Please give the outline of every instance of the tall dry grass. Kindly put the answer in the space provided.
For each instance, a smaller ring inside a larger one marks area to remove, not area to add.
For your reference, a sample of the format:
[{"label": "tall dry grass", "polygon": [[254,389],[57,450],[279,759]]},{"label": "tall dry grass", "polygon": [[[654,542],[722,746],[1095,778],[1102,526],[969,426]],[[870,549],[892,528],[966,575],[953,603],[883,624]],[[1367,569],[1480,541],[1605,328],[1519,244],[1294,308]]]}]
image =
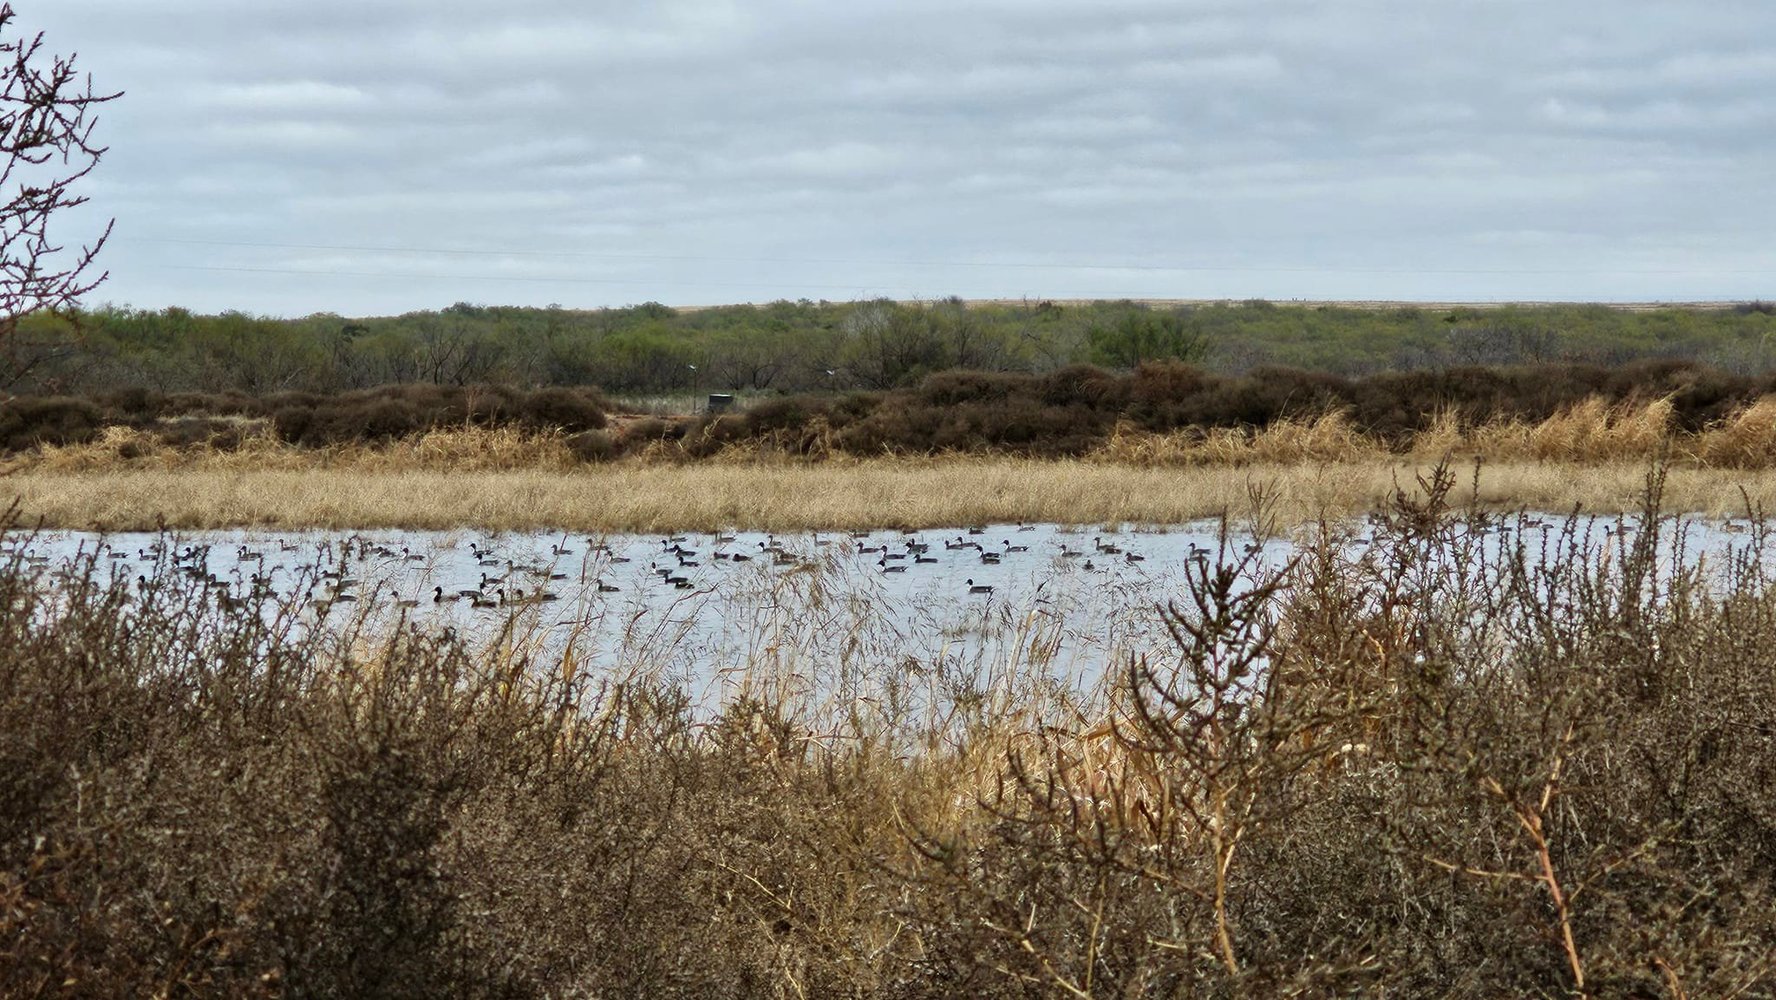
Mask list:
[{"label": "tall dry grass", "polygon": [[1241,504],[1254,485],[1276,488],[1291,521],[1374,509],[1395,486],[1445,457],[1483,462],[1479,497],[1488,504],[1613,512],[1631,507],[1641,464],[1657,457],[1671,464],[1668,502],[1684,510],[1722,512],[1776,499],[1776,399],[1765,399],[1695,433],[1676,428],[1668,398],[1629,407],[1588,401],[1536,424],[1513,422],[1465,425],[1454,412],[1441,412],[1416,438],[1390,442],[1361,432],[1342,411],[1247,431],[1229,429],[1149,434],[1121,424],[1096,451],[1080,459],[1041,460],[967,454],[859,459],[832,454],[812,459],[746,443],[697,443],[695,460],[680,440],[656,438],[630,458],[590,463],[575,436],[507,428],[444,428],[383,444],[296,448],[281,443],[263,428],[242,433],[235,447],[173,447],[148,432],[113,427],[92,443],[38,449],[0,464],[0,493],[20,501],[28,515],[55,526],[133,528],[240,525],[540,528],[649,531],[670,529],[927,527],[995,521],[1041,520],[1069,523],[1172,522],[1217,516]]},{"label": "tall dry grass", "polygon": [[[1071,524],[1181,523],[1239,510],[1255,488],[1275,495],[1274,515],[1283,524],[1372,511],[1427,466],[1412,461],[1144,469],[1090,462],[954,459],[789,466],[707,465],[612,466],[572,472],[393,472],[370,475],[355,469],[265,470],[162,470],[15,474],[0,480],[0,496],[17,500],[26,519],[50,527],[115,530],[198,529],[233,526],[525,530],[604,532],[922,528],[1023,521]],[[1477,481],[1479,500],[1494,509],[1527,508],[1612,513],[1632,509],[1645,467],[1629,464],[1576,467],[1547,463],[1482,465]],[[1667,493],[1672,509],[1715,514],[1744,512],[1746,498],[1768,509],[1776,507],[1776,474],[1725,469],[1673,469]]]},{"label": "tall dry grass", "polygon": [[96,440],[83,444],[49,445],[0,465],[0,474],[20,470],[72,473],[114,470],[241,472],[267,470],[349,469],[374,474],[420,470],[506,471],[529,469],[563,471],[585,465],[567,443],[567,435],[512,427],[487,428],[470,426],[441,428],[379,444],[352,443],[315,448],[296,448],[280,440],[265,421],[242,421],[243,432],[231,447],[183,447],[166,443],[159,435],[141,429],[119,426],[106,427]]},{"label": "tall dry grass", "polygon": [[[1450,410],[1438,410],[1418,433],[1390,440],[1363,431],[1342,408],[1310,418],[1280,420],[1259,428],[1196,428],[1161,433],[1145,432],[1126,420],[1115,425],[1100,445],[1082,457],[1094,462],[1142,467],[1198,467],[1374,461],[1405,455],[1431,462],[1446,454],[1494,462],[1558,462],[1580,464],[1639,462],[1660,456],[1677,465],[1758,469],[1776,466],[1776,397],[1764,398],[1696,431],[1678,429],[1672,398],[1612,404],[1594,396],[1536,423],[1514,420],[1472,423]],[[113,425],[86,444],[43,445],[0,462],[0,473],[109,471],[119,469],[164,470],[353,469],[366,472],[572,470],[597,460],[574,435],[511,426],[438,428],[384,442],[298,447],[282,442],[264,420],[236,419],[239,431],[227,447],[170,444],[152,431]],[[665,435],[669,425],[656,421],[654,431],[642,430],[635,448],[614,464],[670,464],[694,461],[733,465],[861,460],[824,446],[794,452],[777,442],[725,437],[714,424],[681,438]]]},{"label": "tall dry grass", "polygon": [[1143,467],[1228,466],[1305,463],[1384,461],[1390,452],[1385,443],[1361,433],[1342,410],[1335,410],[1309,421],[1285,420],[1257,429],[1222,428],[1154,433],[1140,431],[1127,422],[1119,423],[1105,443],[1088,457],[1094,461]]},{"label": "tall dry grass", "polygon": [[1776,397],[1766,397],[1730,417],[1703,434],[1691,450],[1698,461],[1709,466],[1749,469],[1768,467],[1776,458]]}]

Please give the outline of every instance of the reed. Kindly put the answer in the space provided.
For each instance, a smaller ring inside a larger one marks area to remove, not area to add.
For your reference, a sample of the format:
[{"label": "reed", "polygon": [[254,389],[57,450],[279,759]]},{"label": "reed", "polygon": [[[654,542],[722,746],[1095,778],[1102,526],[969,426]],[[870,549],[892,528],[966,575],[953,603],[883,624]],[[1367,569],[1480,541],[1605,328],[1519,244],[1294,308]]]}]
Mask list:
[{"label": "reed", "polygon": [[663,437],[664,423],[627,459],[588,461],[612,448],[607,438],[513,427],[448,427],[375,445],[354,443],[302,449],[281,442],[262,421],[241,419],[227,446],[175,446],[151,431],[112,426],[90,443],[40,447],[0,463],[1,494],[18,500],[29,517],[64,527],[150,528],[162,523],[187,528],[233,525],[548,528],[590,531],[916,527],[1024,520],[1072,523],[1175,522],[1219,515],[1242,503],[1253,485],[1275,487],[1286,521],[1373,510],[1395,487],[1446,456],[1482,462],[1478,494],[1488,505],[1613,512],[1631,507],[1640,466],[1656,456],[1670,464],[1667,501],[1680,509],[1718,513],[1776,499],[1776,396],[1693,431],[1677,428],[1670,398],[1611,406],[1594,397],[1534,425],[1515,421],[1466,424],[1454,410],[1438,411],[1418,435],[1395,442],[1362,432],[1343,410],[1254,430],[1224,429],[1148,433],[1124,421],[1083,458],[1047,460],[992,454],[953,453],[858,459],[824,446],[812,458],[759,442],[719,440],[706,429],[686,440]]},{"label": "reed", "polygon": [[[45,526],[112,530],[195,529],[234,526],[526,530],[593,532],[919,528],[1028,521],[1070,524],[1181,523],[1239,510],[1256,487],[1275,496],[1274,514],[1283,524],[1362,514],[1386,502],[1400,482],[1410,484],[1427,465],[1409,460],[1234,466],[1134,467],[1093,462],[958,458],[811,464],[622,464],[565,471],[367,473],[358,469],[155,469],[75,472],[19,471],[0,480],[0,498],[16,500],[25,518]],[[1479,500],[1493,510],[1523,508],[1611,513],[1632,509],[1645,466],[1624,463],[1578,466],[1549,463],[1482,464],[1477,481]],[[1673,509],[1715,514],[1743,512],[1746,503],[1776,507],[1776,473],[1725,468],[1674,468],[1669,472],[1668,501]]]},{"label": "reed", "polygon": [[[710,462],[727,465],[865,460],[872,456],[850,451],[818,413],[756,437],[744,436],[732,422],[679,427],[654,417],[622,417],[611,430],[568,433],[519,425],[435,427],[385,441],[299,446],[283,441],[263,417],[210,417],[204,426],[227,425],[223,443],[191,442],[160,427],[108,426],[84,443],[39,445],[0,462],[0,472],[138,469],[229,470],[332,468],[378,473],[410,471],[572,470],[592,463],[663,464]],[[1534,423],[1515,418],[1473,422],[1451,407],[1436,409],[1416,432],[1386,436],[1360,428],[1346,407],[1309,417],[1275,420],[1259,427],[1191,427],[1154,433],[1129,420],[1116,421],[1096,444],[1076,456],[1103,464],[1160,467],[1371,461],[1404,454],[1431,461],[1446,453],[1498,462],[1620,463],[1664,456],[1675,463],[1753,469],[1776,467],[1776,397],[1763,397],[1690,431],[1679,428],[1674,397],[1612,403],[1594,395]],[[951,455],[981,458],[1026,457],[1015,449],[938,448],[923,452],[890,439],[881,442],[878,457]]]},{"label": "reed", "polygon": [[1697,460],[1704,465],[1746,469],[1763,468],[1776,461],[1776,397],[1766,397],[1737,412],[1700,434],[1692,450]]}]

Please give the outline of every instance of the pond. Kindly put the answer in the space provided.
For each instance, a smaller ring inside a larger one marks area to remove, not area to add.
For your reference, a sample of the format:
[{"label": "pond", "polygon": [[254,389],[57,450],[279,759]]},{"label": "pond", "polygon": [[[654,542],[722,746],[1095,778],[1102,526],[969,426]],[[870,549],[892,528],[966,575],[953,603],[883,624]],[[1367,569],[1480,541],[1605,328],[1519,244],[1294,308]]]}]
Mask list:
[{"label": "pond", "polygon": [[[218,531],[176,535],[51,531],[8,534],[9,551],[39,573],[64,573],[80,555],[95,556],[100,576],[140,592],[182,581],[221,605],[269,595],[268,608],[301,603],[301,627],[375,636],[397,627],[447,630],[476,644],[500,643],[556,660],[570,648],[575,663],[621,676],[644,673],[682,683],[700,699],[721,699],[762,683],[799,685],[840,696],[867,690],[872,674],[955,676],[974,682],[1029,671],[1054,684],[1082,687],[1133,657],[1176,655],[1159,608],[1185,593],[1190,578],[1222,563],[1242,563],[1242,576],[1252,580],[1289,563],[1303,534],[1261,539],[1208,521],[1174,526],[1116,527],[998,524],[963,529],[774,535],[756,532],[672,535],[485,534],[473,531]],[[1639,530],[1630,520],[1517,515],[1478,525],[1471,555],[1520,545],[1546,559],[1559,547],[1604,559]],[[1660,560],[1668,567],[1724,562],[1760,537],[1748,522],[1687,520],[1659,534]],[[1361,559],[1370,543],[1367,524],[1356,522],[1337,540],[1349,556]]]}]

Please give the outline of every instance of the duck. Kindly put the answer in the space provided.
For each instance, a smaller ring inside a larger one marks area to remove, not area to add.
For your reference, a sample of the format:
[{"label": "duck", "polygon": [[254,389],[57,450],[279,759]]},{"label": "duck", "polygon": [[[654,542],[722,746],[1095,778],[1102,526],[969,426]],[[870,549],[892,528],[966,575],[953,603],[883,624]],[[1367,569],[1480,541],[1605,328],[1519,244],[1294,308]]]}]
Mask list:
[{"label": "duck", "polygon": [[995,589],[992,585],[977,584],[970,578],[966,581],[968,588],[968,593],[975,594],[991,595]]}]

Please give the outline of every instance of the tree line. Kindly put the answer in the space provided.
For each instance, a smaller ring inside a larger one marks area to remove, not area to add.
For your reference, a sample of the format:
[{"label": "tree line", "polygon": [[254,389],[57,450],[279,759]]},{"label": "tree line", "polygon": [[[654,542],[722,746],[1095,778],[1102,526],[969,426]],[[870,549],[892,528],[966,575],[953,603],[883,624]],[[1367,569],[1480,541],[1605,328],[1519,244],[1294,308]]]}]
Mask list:
[{"label": "tree line", "polygon": [[232,311],[208,316],[179,308],[148,310],[113,307],[26,316],[0,375],[0,387],[13,394],[93,395],[134,386],[162,392],[342,392],[392,384],[459,386],[494,383],[526,388],[591,385],[617,395],[657,395],[720,391],[760,394],[892,389],[916,385],[932,373],[956,369],[1037,375],[1080,364],[1130,371],[1144,362],[1176,360],[1230,376],[1278,365],[1351,377],[1389,371],[1561,362],[1612,365],[1647,359],[1698,361],[1730,373],[1751,374],[1776,368],[1776,305],[1758,302],[1704,309],[1629,310],[1597,305],[1536,305],[1478,308],[1305,306],[1265,302],[1164,306],[1128,301],[971,303],[954,298],[932,301],[789,302],[678,311],[656,303],[597,310],[456,305],[392,317],[352,318],[326,313],[288,320]]}]

